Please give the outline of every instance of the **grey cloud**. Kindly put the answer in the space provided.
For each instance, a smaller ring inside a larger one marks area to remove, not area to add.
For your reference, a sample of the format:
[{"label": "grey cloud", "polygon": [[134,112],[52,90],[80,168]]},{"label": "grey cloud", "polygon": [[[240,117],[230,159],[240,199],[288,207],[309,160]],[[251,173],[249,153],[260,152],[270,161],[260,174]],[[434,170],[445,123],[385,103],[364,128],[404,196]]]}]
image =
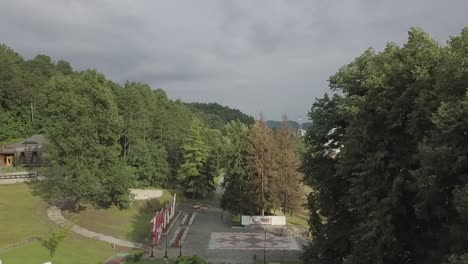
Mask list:
[{"label": "grey cloud", "polygon": [[299,0],[295,1],[279,0],[252,1],[248,0],[206,0],[200,1],[178,0],[171,1],[147,0],[132,1],[122,0],[3,0],[0,7],[0,41],[9,45],[27,58],[31,58],[39,53],[51,55],[55,60],[62,59],[69,60],[76,69],[96,68],[115,81],[122,82],[129,80],[148,82],[154,88],[163,87],[173,99],[179,98],[189,101],[214,101],[234,107],[256,116],[262,111],[268,118],[280,119],[282,112],[288,112],[291,119],[306,115],[316,97],[322,96],[327,90],[327,78],[343,65],[348,63],[370,46],[381,50],[389,40],[401,44],[406,40],[409,27],[419,26],[432,33],[435,38],[443,43],[452,35],[458,34],[463,27],[468,25],[468,17],[464,14],[468,7],[468,2],[464,0],[438,1],[434,0],[394,1],[354,0],[320,1]]}]

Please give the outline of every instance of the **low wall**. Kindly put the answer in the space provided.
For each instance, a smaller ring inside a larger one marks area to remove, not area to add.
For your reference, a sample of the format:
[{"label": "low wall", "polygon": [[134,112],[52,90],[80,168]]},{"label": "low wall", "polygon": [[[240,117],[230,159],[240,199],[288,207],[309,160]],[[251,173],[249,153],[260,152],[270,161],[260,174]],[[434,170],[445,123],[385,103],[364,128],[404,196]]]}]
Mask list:
[{"label": "low wall", "polygon": [[0,173],[0,184],[12,184],[28,182],[33,182],[38,180],[42,180],[43,178],[42,176],[38,176],[36,172],[14,172],[10,173]]},{"label": "low wall", "polygon": [[281,225],[286,225],[286,217],[284,216],[248,216],[245,215],[241,216],[241,224],[245,226],[250,225],[272,225],[276,226]]}]

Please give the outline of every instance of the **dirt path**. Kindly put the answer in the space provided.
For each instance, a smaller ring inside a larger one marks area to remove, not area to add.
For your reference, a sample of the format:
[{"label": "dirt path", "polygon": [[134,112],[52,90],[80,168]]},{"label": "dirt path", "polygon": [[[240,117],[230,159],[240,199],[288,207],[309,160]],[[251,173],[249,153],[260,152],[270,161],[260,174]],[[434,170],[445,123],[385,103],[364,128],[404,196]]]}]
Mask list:
[{"label": "dirt path", "polygon": [[142,248],[144,244],[129,241],[98,233],[89,230],[80,226],[76,225],[64,218],[62,214],[60,209],[54,206],[50,206],[47,211],[48,218],[53,222],[61,226],[66,225],[72,225],[72,231],[82,236],[94,239],[99,240],[112,244],[124,247],[135,248]]}]

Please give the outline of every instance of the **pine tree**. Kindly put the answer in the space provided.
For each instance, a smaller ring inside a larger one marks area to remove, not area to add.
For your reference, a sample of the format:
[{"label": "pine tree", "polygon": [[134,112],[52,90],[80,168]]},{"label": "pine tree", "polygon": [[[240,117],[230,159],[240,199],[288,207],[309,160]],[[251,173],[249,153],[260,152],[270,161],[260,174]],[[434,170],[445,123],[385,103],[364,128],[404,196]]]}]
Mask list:
[{"label": "pine tree", "polygon": [[202,123],[198,118],[194,118],[191,123],[188,136],[183,146],[183,152],[184,162],[180,167],[178,175],[179,180],[183,185],[185,191],[192,194],[193,196],[200,195],[204,196],[213,185],[213,184],[207,176],[202,174],[202,168],[208,157],[209,149],[204,141],[203,134],[203,130],[204,128]]}]

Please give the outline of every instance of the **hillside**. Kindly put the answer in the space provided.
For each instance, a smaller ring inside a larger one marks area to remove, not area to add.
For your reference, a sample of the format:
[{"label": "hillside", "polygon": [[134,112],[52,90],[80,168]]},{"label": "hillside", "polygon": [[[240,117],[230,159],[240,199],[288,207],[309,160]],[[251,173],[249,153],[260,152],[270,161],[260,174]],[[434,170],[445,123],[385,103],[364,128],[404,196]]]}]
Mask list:
[{"label": "hillside", "polygon": [[[227,106],[223,106],[217,103],[201,103],[197,102],[195,103],[187,103],[187,105],[194,108],[203,113],[209,117],[214,115],[220,118],[224,124],[234,120],[238,120],[246,124],[254,124],[254,118],[240,111],[241,110],[231,108]],[[211,119],[213,118],[208,118]]]}]

